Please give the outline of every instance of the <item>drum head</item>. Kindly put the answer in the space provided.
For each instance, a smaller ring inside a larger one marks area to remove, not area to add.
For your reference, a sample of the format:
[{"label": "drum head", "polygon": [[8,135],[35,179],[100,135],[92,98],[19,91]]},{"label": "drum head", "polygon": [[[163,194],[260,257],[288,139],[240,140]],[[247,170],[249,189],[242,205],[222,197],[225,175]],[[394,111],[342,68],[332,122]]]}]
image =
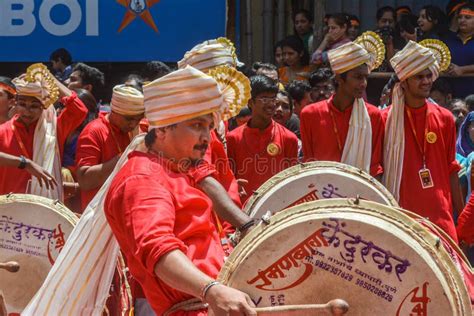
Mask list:
[{"label": "drum head", "polygon": [[260,187],[248,201],[243,210],[252,217],[260,218],[268,211],[275,213],[286,208],[306,202],[331,198],[338,198],[355,197],[358,195],[363,199],[372,201],[392,206],[398,206],[398,204],[389,191],[378,181],[360,169],[342,163],[323,161],[314,162],[296,165],[281,172],[271,178]]},{"label": "drum head", "polygon": [[19,313],[23,310],[42,284],[74,226],[77,221],[77,217],[63,205],[43,197],[31,195],[12,194],[0,196],[0,262],[17,261],[20,266],[19,271],[15,273],[0,269],[0,290],[4,295],[8,313]]},{"label": "drum head", "polygon": [[260,224],[244,238],[224,264],[219,277],[223,283],[248,293],[258,307],[280,305],[320,304],[338,298],[349,302],[349,315],[471,315],[471,306],[466,287],[460,273],[437,237],[407,215],[394,208],[372,202],[353,199],[328,199],[303,204],[280,212],[270,218],[270,224]]}]

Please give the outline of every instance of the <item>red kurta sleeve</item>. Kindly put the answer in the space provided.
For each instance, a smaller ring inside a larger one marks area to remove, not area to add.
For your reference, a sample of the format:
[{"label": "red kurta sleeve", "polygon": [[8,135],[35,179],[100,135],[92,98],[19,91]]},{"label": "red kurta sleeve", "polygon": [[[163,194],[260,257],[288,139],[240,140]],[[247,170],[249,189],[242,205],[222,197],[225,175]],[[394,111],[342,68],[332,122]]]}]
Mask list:
[{"label": "red kurta sleeve", "polygon": [[184,243],[175,236],[174,232],[176,211],[171,194],[159,182],[148,176],[132,176],[117,189],[115,194],[110,197],[111,204],[120,203],[126,205],[121,209],[125,210],[124,214],[124,222],[127,228],[124,232],[127,234],[126,239],[129,241],[137,260],[150,274],[154,274],[154,268],[156,264],[163,255],[173,250],[178,249],[186,253],[186,247]]},{"label": "red kurta sleeve", "polygon": [[72,95],[68,97],[64,97],[59,101],[66,107],[59,116],[57,121],[58,143],[61,155],[63,155],[63,151],[64,145],[68,136],[82,124],[87,115],[88,111],[87,107],[83,103],[77,96],[77,94],[72,90]]},{"label": "red kurta sleeve", "polygon": [[301,114],[300,121],[300,129],[302,145],[303,156],[303,160],[306,162],[314,159],[315,154],[314,154],[312,146],[313,140],[312,142],[311,127],[311,112],[307,111],[304,108]]},{"label": "red kurta sleeve", "polygon": [[232,134],[232,132],[228,134],[226,138],[227,142],[227,154],[229,162],[229,165],[234,175],[235,175],[237,170],[236,161],[236,145],[235,140]]},{"label": "red kurta sleeve", "polygon": [[101,151],[105,150],[102,148],[100,140],[91,128],[90,129],[91,125],[85,128],[81,133],[78,139],[77,145],[76,156],[76,167],[87,166],[92,166],[97,165],[101,163]]},{"label": "red kurta sleeve", "polygon": [[[295,135],[294,139],[293,137],[289,137],[288,144],[288,146],[285,146],[286,156],[290,161],[291,166],[293,166],[297,164],[298,160],[298,139]],[[290,131],[290,133],[288,133],[289,136],[293,136]]]},{"label": "red kurta sleeve", "polygon": [[460,215],[458,219],[457,233],[458,233],[459,240],[463,240],[469,244],[474,244],[474,194],[471,194],[469,201]]},{"label": "red kurta sleeve", "polygon": [[456,155],[456,133],[455,122],[449,118],[449,119],[446,120],[446,126],[447,124],[446,131],[447,131],[446,140],[447,144],[446,145],[447,150],[446,150],[448,165],[449,174],[452,174],[454,172],[458,172],[461,168],[457,161],[455,157]]}]

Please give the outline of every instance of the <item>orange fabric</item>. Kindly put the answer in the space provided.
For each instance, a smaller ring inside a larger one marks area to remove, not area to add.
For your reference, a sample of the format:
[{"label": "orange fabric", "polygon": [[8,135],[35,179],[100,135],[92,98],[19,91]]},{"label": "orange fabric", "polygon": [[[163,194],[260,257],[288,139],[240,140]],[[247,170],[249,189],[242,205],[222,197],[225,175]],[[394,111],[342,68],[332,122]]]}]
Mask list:
[{"label": "orange fabric", "polygon": [[[197,181],[188,174],[175,172],[172,163],[155,155],[141,152],[132,152],[129,156],[129,160],[119,172],[112,182],[104,204],[105,215],[125,257],[132,276],[140,283],[149,302],[157,315],[161,315],[174,304],[193,297],[175,290],[156,277],[154,273],[155,265],[162,256],[173,250],[179,249],[190,259],[197,268],[214,279],[217,275],[223,263],[224,255],[212,218],[212,202],[201,190],[193,185]],[[208,167],[208,175],[212,174],[212,168]],[[186,315],[199,315],[201,311]],[[205,176],[202,170],[200,176]]]},{"label": "orange fabric", "polygon": [[[343,149],[346,140],[349,128],[349,122],[351,117],[353,106],[348,107],[342,112],[337,109],[333,104],[333,96],[332,98],[309,105],[304,108],[301,114],[300,123],[300,127],[304,158],[305,161],[323,160],[341,162],[342,152],[339,148],[334,129],[334,125],[329,111],[333,112],[342,147]],[[373,177],[383,173],[383,167],[382,163],[383,157],[383,148],[384,126],[381,113],[378,108],[366,102],[366,105],[371,122],[372,132],[372,154],[370,172]]]},{"label": "orange fabric", "polygon": [[[429,132],[434,132],[438,137],[434,144],[427,143],[426,154],[426,167],[430,170],[434,187],[425,189],[422,188],[419,176],[419,171],[423,166],[422,155],[410,126],[408,114],[406,108],[404,118],[405,148],[402,177],[400,188],[400,206],[430,220],[441,228],[457,242],[457,236],[452,214],[453,210],[450,183],[450,174],[459,172],[460,168],[455,159],[455,150],[456,134],[454,122],[452,115],[449,111],[428,101],[423,107],[416,109],[410,109],[419,143],[423,145],[425,132],[425,122]],[[384,109],[382,117],[386,120],[389,111]]]},{"label": "orange fabric", "polygon": [[[15,115],[11,120],[6,122],[0,126],[0,152],[2,152],[16,156],[24,155],[12,129],[13,123],[25,147],[29,157],[33,156],[33,142],[36,123],[32,124],[28,128],[17,120],[19,115]],[[86,107],[73,91],[73,96],[61,98],[61,103],[65,104],[65,109],[62,111],[57,120],[57,135],[59,150],[62,157],[63,149],[67,138],[76,128],[80,126],[83,121],[86,117],[88,111]],[[27,171],[16,168],[6,167],[0,167],[0,195],[10,193],[25,193],[31,176]]]},{"label": "orange fabric", "polygon": [[[237,179],[246,179],[249,183],[243,186],[248,195],[241,200],[243,204],[252,194],[256,190],[266,181],[279,172],[297,163],[298,145],[298,140],[294,133],[277,123],[273,121],[263,132],[256,128],[251,128],[246,124],[239,127],[228,134],[227,139],[228,155],[231,166]],[[275,143],[280,149],[280,153],[275,156],[268,155],[267,147],[270,142]]]},{"label": "orange fabric", "polygon": [[294,78],[290,78],[290,71],[289,67],[285,67],[279,68],[278,72],[279,74],[279,78],[280,82],[286,85],[292,81],[293,80],[307,81],[312,70],[313,70],[314,66],[310,65],[306,65],[308,66],[304,66],[301,70],[297,72],[297,74]]}]

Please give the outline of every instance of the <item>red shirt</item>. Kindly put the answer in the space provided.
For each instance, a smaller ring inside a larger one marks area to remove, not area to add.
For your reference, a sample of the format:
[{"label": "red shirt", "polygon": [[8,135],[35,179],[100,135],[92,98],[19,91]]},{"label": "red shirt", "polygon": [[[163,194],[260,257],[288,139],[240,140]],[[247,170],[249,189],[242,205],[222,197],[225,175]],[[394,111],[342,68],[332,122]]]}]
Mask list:
[{"label": "red shirt", "polygon": [[[456,134],[454,120],[451,112],[435,104],[427,102],[423,107],[416,109],[409,108],[411,113],[419,144],[423,149],[425,142],[425,121],[428,132],[434,132],[438,139],[432,144],[426,142],[426,168],[430,170],[431,175],[434,186],[426,189],[422,188],[419,172],[423,165],[422,154],[417,144],[412,130],[408,113],[408,107],[405,107],[404,123],[405,143],[405,148],[402,177],[400,187],[400,206],[427,218],[445,231],[457,242],[457,236],[452,214],[453,212],[450,181],[450,175],[461,169],[455,159],[455,152]],[[388,116],[388,109],[383,111],[384,121]]]},{"label": "red shirt", "polygon": [[[32,159],[34,134],[37,122],[27,127],[18,121],[18,114],[11,119],[0,126],[0,152],[2,152],[16,156],[20,156],[24,154],[12,128],[12,124],[14,125],[19,137],[23,143],[28,154],[28,158]],[[80,125],[86,117],[88,112],[87,108],[77,96],[74,91],[71,97],[63,97],[60,102],[66,106],[57,119],[57,140],[60,153],[62,157],[64,145],[68,136]],[[0,195],[11,193],[26,193],[28,182],[32,176],[25,170],[9,167],[0,167]]]},{"label": "red shirt", "polygon": [[221,184],[228,193],[232,200],[241,208],[240,196],[238,190],[238,185],[234,175],[230,167],[229,160],[225,148],[215,130],[210,133],[210,141],[209,146],[204,158],[208,163],[214,165],[217,171],[215,175],[216,178]]},{"label": "red shirt", "polygon": [[[98,165],[106,162],[125,151],[130,142],[130,138],[128,133],[124,133],[117,127],[113,125],[108,121],[107,116],[108,113],[102,112],[99,117],[88,124],[81,133],[78,139],[76,154],[76,167]],[[81,203],[82,209],[85,209],[86,207],[97,193],[101,187],[96,187],[98,188],[86,191],[84,190],[81,191]]]},{"label": "red shirt", "polygon": [[[188,175],[176,171],[170,162],[148,153],[132,152],[129,156],[129,160],[114,178],[107,195],[104,207],[106,217],[125,257],[131,273],[140,283],[149,302],[157,315],[161,315],[174,304],[192,298],[191,296],[180,292],[167,285],[155,276],[154,267],[161,257],[172,250],[179,249],[203,272],[213,278],[217,276],[223,263],[224,255],[212,218],[212,201],[194,185],[197,180]],[[199,315],[199,312],[185,315]]]},{"label": "red shirt", "polygon": [[[289,167],[296,164],[298,151],[298,140],[294,133],[272,120],[270,125],[265,130],[261,131],[257,128],[251,128],[247,123],[230,132],[227,136],[227,151],[230,163],[235,175],[239,179],[246,179],[249,183],[243,186],[247,194],[246,198],[242,199],[242,203],[251,196],[253,192],[259,188],[263,183],[276,174]],[[278,155],[272,156],[267,152],[267,146],[271,143],[276,144],[280,149]]]},{"label": "red shirt", "polygon": [[[342,153],[349,129],[349,122],[352,114],[353,104],[342,112],[333,105],[333,96],[326,100],[306,106],[302,111],[300,121],[300,127],[303,153],[305,161],[319,160],[341,162]],[[372,148],[370,174],[376,176],[383,173],[382,161],[383,159],[383,148],[384,126],[381,113],[378,108],[368,103],[365,103],[371,121],[372,135]],[[336,123],[337,131],[342,149],[339,147],[332,117],[330,111],[332,111]]]},{"label": "red shirt", "polygon": [[460,215],[458,219],[457,233],[460,240],[464,240],[467,244],[474,244],[474,194],[471,194],[469,201]]}]

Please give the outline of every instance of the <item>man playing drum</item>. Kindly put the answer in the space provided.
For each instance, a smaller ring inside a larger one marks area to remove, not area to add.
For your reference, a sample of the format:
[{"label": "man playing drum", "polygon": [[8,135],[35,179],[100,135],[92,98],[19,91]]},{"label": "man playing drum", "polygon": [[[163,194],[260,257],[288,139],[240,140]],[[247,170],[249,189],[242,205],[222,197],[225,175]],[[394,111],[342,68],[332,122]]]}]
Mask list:
[{"label": "man playing drum", "polygon": [[76,164],[78,168],[77,173],[78,181],[81,187],[81,205],[83,211],[112,172],[120,156],[127,147],[133,137],[132,132],[136,129],[140,121],[143,117],[144,109],[142,92],[133,87],[122,85],[114,86],[111,103],[111,113],[101,112],[99,117],[86,126],[80,135],[77,143]]},{"label": "man playing drum", "polygon": [[382,160],[383,132],[383,123],[380,112],[376,107],[365,102],[363,98],[367,84],[367,79],[370,71],[378,67],[384,59],[384,48],[382,40],[374,32],[366,32],[354,41],[339,47],[328,52],[328,57],[333,71],[336,75],[337,88],[335,94],[328,99],[305,107],[301,114],[301,136],[305,161],[318,160],[323,160],[341,162],[357,167],[369,173],[373,176],[379,176],[383,173]]},{"label": "man playing drum", "polygon": [[418,44],[411,41],[391,59],[391,63],[400,81],[394,87],[391,107],[383,113],[386,124],[384,150],[384,177],[383,182],[399,202],[400,206],[427,218],[448,233],[453,240],[457,241],[456,231],[453,219],[453,208],[457,213],[463,209],[457,173],[460,168],[456,161],[455,156],[456,133],[452,114],[447,110],[427,100],[433,81],[437,78],[440,71],[446,70],[450,62],[450,52],[444,43],[434,40],[426,40]]},{"label": "man playing drum", "polygon": [[[185,313],[187,300],[196,297],[209,304],[209,311],[217,315],[226,315],[233,312],[248,315],[255,315],[250,298],[244,293],[217,283],[215,279],[223,263],[224,254],[212,216],[213,202],[196,186],[201,180],[214,172],[214,168],[203,160],[210,138],[209,134],[213,127],[213,113],[219,112],[229,104],[229,96],[225,95],[226,88],[219,88],[217,80],[189,66],[152,82],[144,87],[145,103],[145,114],[151,127],[145,138],[146,152],[132,151],[128,161],[117,174],[111,184],[105,202],[104,208],[107,219],[127,260],[131,273],[141,284],[148,300],[157,315],[172,313],[176,315],[207,315],[206,308],[200,303],[193,312]],[[231,78],[226,78],[230,85],[245,87],[246,82],[236,82]],[[183,302],[183,309],[175,305]]]},{"label": "man playing drum", "polygon": [[[36,64],[29,67],[26,74],[13,80],[17,90],[17,114],[9,121],[0,126],[0,151],[12,155],[19,157],[21,161],[17,168],[5,167],[0,167],[0,194],[15,193],[29,193],[62,200],[61,170],[61,162],[62,149],[68,135],[78,127],[86,117],[88,110],[76,94],[57,81],[42,64]],[[42,185],[40,178],[31,178],[31,174],[24,170],[27,166],[28,159],[35,162],[53,176],[59,186],[50,186],[51,182],[47,181],[48,185]],[[53,105],[60,96],[65,109],[56,119],[56,112]]]}]

